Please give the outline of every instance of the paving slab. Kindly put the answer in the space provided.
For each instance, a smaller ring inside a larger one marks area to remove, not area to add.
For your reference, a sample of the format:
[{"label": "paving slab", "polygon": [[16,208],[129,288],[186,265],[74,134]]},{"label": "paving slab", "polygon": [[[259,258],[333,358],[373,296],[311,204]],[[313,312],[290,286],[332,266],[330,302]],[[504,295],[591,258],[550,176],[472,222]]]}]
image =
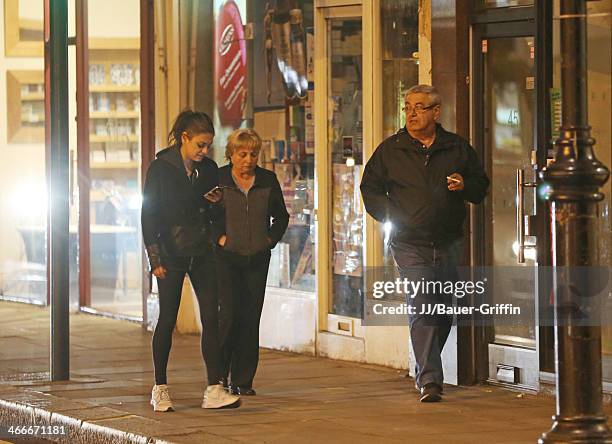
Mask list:
[{"label": "paving slab", "polygon": [[[244,397],[240,409],[222,410],[205,410],[200,407],[205,386],[206,372],[201,358],[199,337],[175,335],[168,371],[169,386],[177,411],[166,413],[153,412],[149,400],[153,377],[150,341],[152,335],[137,324],[81,314],[71,315],[71,381],[49,383],[48,354],[48,309],[0,301],[0,402],[0,424],[65,424],[66,435],[54,437],[55,441],[74,443],[302,443],[323,442],[346,443],[514,443],[533,442],[551,426],[551,416],[554,412],[554,397],[517,392],[486,385],[467,387],[446,386],[443,402],[421,405],[411,379],[403,377],[406,371],[261,349],[260,365],[255,383],[257,397]],[[612,414],[612,407],[606,404],[607,415]]]}]

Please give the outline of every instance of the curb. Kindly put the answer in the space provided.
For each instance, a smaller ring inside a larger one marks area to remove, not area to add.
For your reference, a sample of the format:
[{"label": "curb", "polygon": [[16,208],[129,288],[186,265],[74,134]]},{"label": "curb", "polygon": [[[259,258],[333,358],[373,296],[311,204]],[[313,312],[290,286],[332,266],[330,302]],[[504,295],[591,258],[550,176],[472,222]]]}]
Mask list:
[{"label": "curb", "polygon": [[[150,419],[104,407],[99,407],[80,401],[65,400],[45,393],[27,390],[1,393],[2,398],[8,397],[13,399],[0,399],[0,439],[23,440],[34,438],[42,439],[54,442],[82,444],[94,443],[107,444],[168,444],[168,441],[157,439],[142,433],[142,430],[150,429],[154,430],[159,423]],[[68,415],[68,411],[77,411],[81,413],[86,413],[99,419],[84,420]],[[30,433],[8,433],[9,427],[22,427],[26,430],[30,428]],[[64,412],[48,410],[44,406],[51,406],[55,404],[61,405]],[[105,423],[116,422],[128,431],[106,425]],[[33,429],[37,429],[38,433],[34,433]]]}]

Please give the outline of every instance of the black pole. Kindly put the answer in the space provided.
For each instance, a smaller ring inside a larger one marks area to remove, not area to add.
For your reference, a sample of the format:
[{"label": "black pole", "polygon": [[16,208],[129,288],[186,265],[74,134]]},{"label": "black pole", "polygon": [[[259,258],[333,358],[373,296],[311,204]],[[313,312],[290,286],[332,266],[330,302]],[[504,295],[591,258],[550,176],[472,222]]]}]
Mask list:
[{"label": "black pole", "polygon": [[245,111],[245,123],[248,128],[254,128],[254,115],[253,111],[254,97],[254,91],[255,87],[254,76],[255,70],[254,65],[257,63],[262,63],[262,61],[258,60],[259,55],[256,55],[254,49],[254,40],[253,36],[254,28],[254,24],[257,18],[256,13],[264,13],[255,10],[255,2],[251,1],[246,1],[246,16],[245,21],[249,28],[249,35],[245,42],[246,43],[247,63],[247,103]]},{"label": "black pole", "polygon": [[[609,170],[596,159],[593,150],[594,141],[591,136],[587,110],[587,29],[585,0],[561,0],[560,21],[561,43],[562,124],[560,138],[555,141],[556,149],[555,162],[541,173],[541,178],[550,186],[551,222],[553,233],[553,264],[556,270],[554,283],[555,303],[556,379],[557,401],[553,427],[540,438],[539,443],[595,443],[612,442],[612,438],[602,406],[601,322],[584,322],[577,307],[584,307],[586,299],[590,308],[599,313],[593,285],[585,274],[598,264],[597,223],[597,204],[605,196],[598,190],[609,178]],[[581,281],[582,295],[569,289],[577,278]],[[577,273],[577,267],[581,267],[582,276]],[[561,274],[561,267],[568,272]]]},{"label": "black pole", "polygon": [[51,381],[69,380],[69,156],[68,133],[68,39],[67,31],[68,19],[68,9],[67,0],[45,0],[45,6],[48,23],[45,35],[45,66],[47,86],[48,120],[48,182],[49,186],[48,215],[48,270],[51,307],[51,350],[50,359]]}]

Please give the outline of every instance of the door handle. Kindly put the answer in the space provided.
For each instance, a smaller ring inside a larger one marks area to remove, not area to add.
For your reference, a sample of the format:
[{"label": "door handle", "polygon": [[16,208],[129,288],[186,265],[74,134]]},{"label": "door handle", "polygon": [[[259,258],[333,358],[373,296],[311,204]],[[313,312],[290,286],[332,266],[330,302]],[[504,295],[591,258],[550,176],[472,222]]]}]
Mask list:
[{"label": "door handle", "polygon": [[522,169],[517,169],[516,178],[516,215],[518,254],[517,262],[520,264],[525,263],[525,227],[524,194],[525,188],[535,188],[538,184],[535,182],[524,182],[524,170]]}]

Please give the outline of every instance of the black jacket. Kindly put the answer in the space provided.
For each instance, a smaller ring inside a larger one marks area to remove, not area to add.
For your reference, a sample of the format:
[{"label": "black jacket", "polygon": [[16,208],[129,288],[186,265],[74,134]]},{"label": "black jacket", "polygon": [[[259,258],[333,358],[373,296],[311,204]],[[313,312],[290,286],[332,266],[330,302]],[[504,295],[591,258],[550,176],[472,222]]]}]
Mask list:
[{"label": "black jacket", "polygon": [[[480,163],[474,150],[467,141],[437,125],[435,142],[426,149],[419,141],[411,137],[404,127],[379,145],[366,165],[361,183],[361,190],[366,210],[377,221],[392,221],[394,228],[392,242],[401,242],[425,245],[444,245],[461,237],[466,212],[465,201],[476,203],[482,202],[488,189],[489,181]],[[464,179],[464,191],[448,191],[446,177],[455,172],[460,173]]]},{"label": "black jacket", "polygon": [[246,196],[233,180],[231,170],[231,164],[219,168],[219,185],[223,187],[223,196],[222,203],[224,210],[224,222],[219,219],[215,226],[215,240],[225,233],[227,240],[222,250],[246,256],[253,255],[273,248],[280,240],[288,227],[289,217],[280,186],[275,174],[271,171],[256,166],[254,183]]},{"label": "black jacket", "polygon": [[185,257],[202,255],[213,250],[210,235],[212,222],[220,212],[215,208],[220,206],[212,204],[202,196],[218,184],[218,171],[216,163],[208,158],[195,164],[191,180],[187,175],[178,146],[173,146],[159,152],[156,159],[149,166],[145,180],[141,218],[143,236],[151,268],[163,265],[165,257]]}]

